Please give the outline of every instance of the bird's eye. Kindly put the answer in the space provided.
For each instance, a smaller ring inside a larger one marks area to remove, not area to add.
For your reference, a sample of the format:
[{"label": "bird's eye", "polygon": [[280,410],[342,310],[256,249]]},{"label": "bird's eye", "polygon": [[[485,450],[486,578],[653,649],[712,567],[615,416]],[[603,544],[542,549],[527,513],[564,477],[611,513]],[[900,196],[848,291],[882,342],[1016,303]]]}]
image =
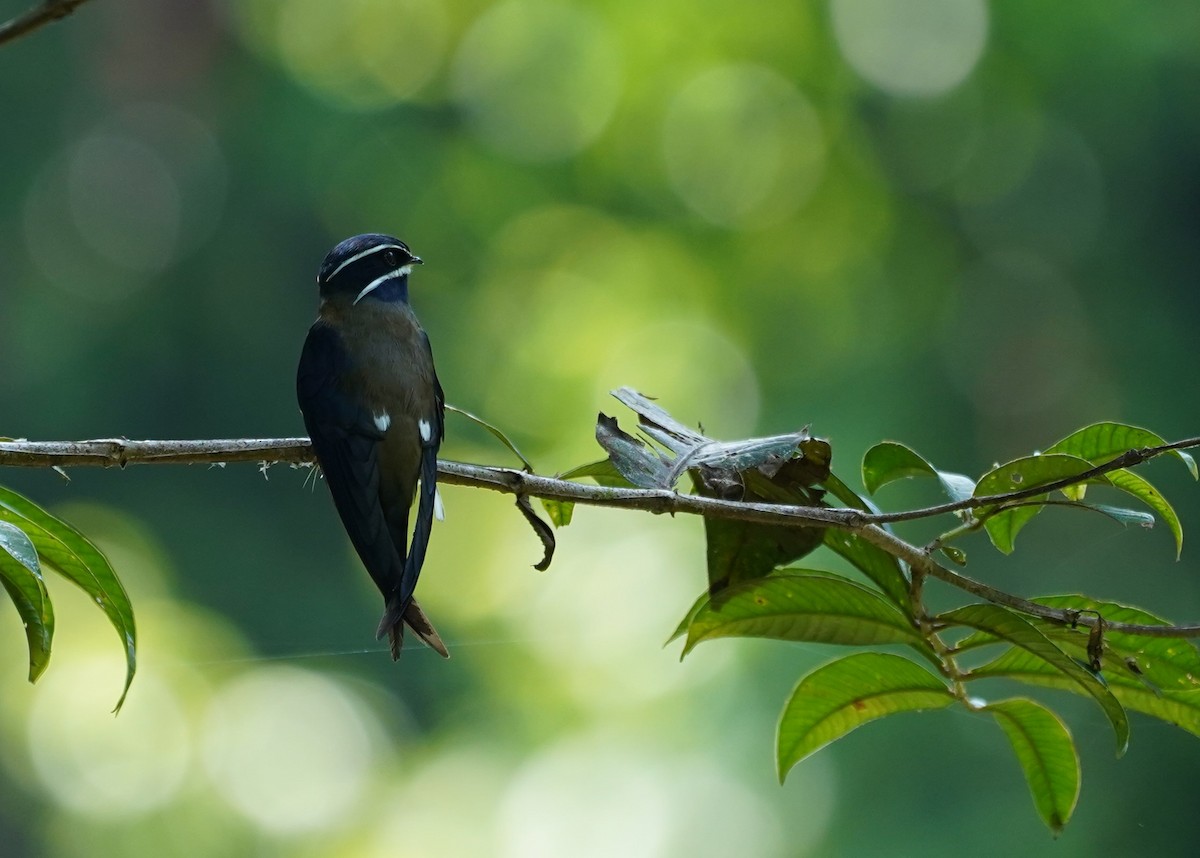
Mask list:
[{"label": "bird's eye", "polygon": [[398,267],[400,263],[399,254],[394,250],[388,250],[383,253],[383,258],[386,265],[392,268]]}]

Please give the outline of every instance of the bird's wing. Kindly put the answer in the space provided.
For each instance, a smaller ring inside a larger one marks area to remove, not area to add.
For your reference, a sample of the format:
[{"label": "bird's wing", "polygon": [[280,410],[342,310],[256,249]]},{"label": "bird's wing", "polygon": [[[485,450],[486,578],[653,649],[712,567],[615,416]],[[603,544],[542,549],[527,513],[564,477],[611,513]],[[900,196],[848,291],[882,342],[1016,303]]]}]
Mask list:
[{"label": "bird's wing", "polygon": [[297,397],[315,453],[344,526],[363,564],[385,597],[392,595],[403,577],[404,561],[402,551],[394,544],[380,499],[379,443],[384,436],[369,413],[340,391],[339,382],[348,369],[349,358],[337,332],[319,321],[311,328],[303,348],[297,375]]},{"label": "bird's wing", "polygon": [[428,363],[434,394],[430,424],[430,438],[421,440],[420,463],[420,484],[417,516],[400,586],[401,604],[405,603],[414,590],[423,564],[430,537],[437,500],[437,454],[444,436],[444,395],[439,381],[433,368],[432,352],[427,335],[421,331],[422,356]]}]

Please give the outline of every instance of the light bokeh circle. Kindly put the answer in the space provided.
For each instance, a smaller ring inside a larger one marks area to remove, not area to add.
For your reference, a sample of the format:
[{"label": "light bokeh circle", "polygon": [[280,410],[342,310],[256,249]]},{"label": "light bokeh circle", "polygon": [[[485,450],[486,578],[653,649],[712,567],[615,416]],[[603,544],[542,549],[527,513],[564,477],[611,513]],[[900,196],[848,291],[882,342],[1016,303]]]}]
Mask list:
[{"label": "light bokeh circle", "polygon": [[935,96],[953,89],[967,77],[979,61],[987,42],[989,20],[986,0],[832,0],[831,9],[835,39],[845,59],[855,71],[877,88],[897,96]]},{"label": "light bokeh circle", "polygon": [[203,739],[203,764],[218,793],[238,812],[264,830],[282,834],[322,830],[343,822],[366,790],[373,762],[371,735],[377,732],[362,704],[337,682],[319,674],[292,668],[265,668],[246,674],[222,689],[213,699],[206,720]]},{"label": "light bokeh circle", "polygon": [[111,661],[101,656],[58,664],[39,682],[28,724],[28,744],[37,779],[62,804],[83,815],[107,820],[140,816],[172,803],[184,782],[192,757],[192,735],[181,703],[165,682],[151,669],[144,667],[138,673],[135,689],[118,718],[107,717],[105,712],[79,702],[110,699],[113,691]]},{"label": "light bokeh circle", "polygon": [[456,98],[474,131],[495,149],[516,160],[536,162],[570,158],[594,141],[609,123],[621,92],[623,72],[619,44],[611,28],[595,13],[584,9],[529,0],[508,0],[481,15],[461,41],[451,84]]},{"label": "light bokeh circle", "polygon": [[799,209],[806,202],[824,172],[825,142],[820,120],[813,106],[787,79],[765,67],[747,64],[718,66],[702,71],[679,90],[666,111],[663,127],[663,153],[670,186],[691,210],[712,223],[731,228],[764,227]]},{"label": "light bokeh circle", "polygon": [[668,786],[659,774],[657,762],[617,739],[574,739],[563,742],[535,757],[516,775],[500,807],[499,854],[507,858],[556,858],[567,854],[579,858],[605,858],[618,855],[624,858],[653,858],[664,854],[669,841],[671,800]]},{"label": "light bokeh circle", "polygon": [[440,67],[446,46],[448,23],[443,3],[438,0],[344,0],[335,4],[322,0],[291,0],[279,7],[275,44],[282,64],[298,82],[323,99],[342,107],[364,110],[385,108],[418,95]]},{"label": "light bokeh circle", "polygon": [[208,241],[218,225],[226,202],[228,171],[225,158],[205,120],[176,108],[154,103],[134,103],[105,118],[62,151],[51,155],[32,181],[25,202],[25,237],[30,256],[47,279],[71,294],[96,301],[122,301]]},{"label": "light bokeh circle", "polygon": [[68,169],[69,204],[79,235],[97,251],[119,265],[137,272],[158,273],[173,259],[180,233],[182,201],[180,189],[164,159],[146,143],[130,137],[98,133],[83,139],[73,152]]}]

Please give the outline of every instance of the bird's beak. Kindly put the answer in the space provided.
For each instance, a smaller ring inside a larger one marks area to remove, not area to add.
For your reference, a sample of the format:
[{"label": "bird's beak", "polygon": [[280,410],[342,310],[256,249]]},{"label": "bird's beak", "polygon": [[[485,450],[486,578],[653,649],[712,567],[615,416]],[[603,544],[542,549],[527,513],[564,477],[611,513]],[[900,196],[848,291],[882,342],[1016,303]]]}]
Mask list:
[{"label": "bird's beak", "polygon": [[409,264],[423,264],[423,261],[420,257],[412,256]]}]

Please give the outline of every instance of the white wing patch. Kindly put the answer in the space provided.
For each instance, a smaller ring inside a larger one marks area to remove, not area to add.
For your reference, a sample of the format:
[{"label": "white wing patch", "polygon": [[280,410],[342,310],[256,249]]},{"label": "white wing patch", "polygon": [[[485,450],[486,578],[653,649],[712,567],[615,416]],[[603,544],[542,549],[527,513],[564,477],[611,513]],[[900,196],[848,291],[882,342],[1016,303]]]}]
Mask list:
[{"label": "white wing patch", "polygon": [[379,431],[386,432],[390,425],[391,417],[386,413],[375,414],[373,419],[375,425]]},{"label": "white wing patch", "polygon": [[430,422],[424,419],[418,419],[418,427],[422,441],[428,443],[432,437],[432,428]]},{"label": "white wing patch", "polygon": [[445,521],[445,511],[442,499],[439,491],[435,489],[434,512],[434,516],[437,521]]}]

